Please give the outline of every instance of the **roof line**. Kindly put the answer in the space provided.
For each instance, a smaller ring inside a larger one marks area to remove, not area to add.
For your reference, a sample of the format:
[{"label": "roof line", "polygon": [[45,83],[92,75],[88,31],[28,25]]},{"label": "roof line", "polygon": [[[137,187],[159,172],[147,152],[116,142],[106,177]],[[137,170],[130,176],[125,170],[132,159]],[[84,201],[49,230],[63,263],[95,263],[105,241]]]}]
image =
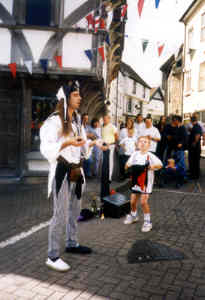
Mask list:
[{"label": "roof line", "polygon": [[181,22],[185,21],[184,20],[184,19],[189,12],[192,8],[197,2],[199,0],[194,0],[190,5],[182,16],[179,20]]}]

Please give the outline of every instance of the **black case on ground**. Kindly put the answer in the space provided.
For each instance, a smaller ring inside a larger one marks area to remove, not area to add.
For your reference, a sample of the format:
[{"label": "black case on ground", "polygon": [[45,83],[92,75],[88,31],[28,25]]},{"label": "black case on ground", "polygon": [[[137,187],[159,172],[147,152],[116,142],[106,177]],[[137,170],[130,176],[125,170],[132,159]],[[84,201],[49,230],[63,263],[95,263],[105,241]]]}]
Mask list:
[{"label": "black case on ground", "polygon": [[130,202],[128,198],[122,194],[118,193],[112,195],[110,195],[103,198],[104,206],[104,213],[105,217],[119,218],[130,212]]}]

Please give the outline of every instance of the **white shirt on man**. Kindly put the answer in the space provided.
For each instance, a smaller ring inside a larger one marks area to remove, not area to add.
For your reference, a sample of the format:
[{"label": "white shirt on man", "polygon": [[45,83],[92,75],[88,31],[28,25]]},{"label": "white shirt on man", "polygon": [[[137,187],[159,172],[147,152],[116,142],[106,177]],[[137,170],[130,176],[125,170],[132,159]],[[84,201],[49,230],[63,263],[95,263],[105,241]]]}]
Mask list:
[{"label": "white shirt on man", "polygon": [[[161,136],[159,131],[156,127],[152,126],[149,128],[145,127],[141,132],[141,136],[151,136],[149,137],[153,138],[161,139]],[[157,148],[157,144],[158,142],[151,140],[149,151],[150,151],[155,153]]]},{"label": "white shirt on man", "polygon": [[136,132],[137,130],[138,137],[143,135],[142,134],[142,133],[145,127],[145,123],[144,122],[138,123],[136,121],[134,124]]},{"label": "white shirt on man", "polygon": [[125,138],[121,140],[119,144],[122,145],[124,145],[124,154],[128,156],[129,156],[134,152],[136,151],[136,144],[137,140],[135,136],[131,137],[125,137]]}]

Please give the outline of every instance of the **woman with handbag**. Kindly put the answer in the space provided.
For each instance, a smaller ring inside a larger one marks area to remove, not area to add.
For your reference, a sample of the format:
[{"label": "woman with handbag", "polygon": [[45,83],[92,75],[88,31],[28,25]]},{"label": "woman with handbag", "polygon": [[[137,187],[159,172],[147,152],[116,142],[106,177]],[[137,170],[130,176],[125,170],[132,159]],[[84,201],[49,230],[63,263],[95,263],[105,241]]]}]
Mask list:
[{"label": "woman with handbag", "polygon": [[62,86],[57,95],[59,102],[54,113],[46,120],[40,130],[41,146],[41,152],[46,158],[50,164],[48,188],[48,194],[53,196],[53,216],[49,227],[48,248],[48,258],[46,262],[47,266],[58,271],[66,271],[70,269],[70,266],[60,258],[60,243],[64,227],[66,227],[66,245],[65,252],[70,253],[83,254],[87,254],[91,253],[91,249],[87,247],[79,245],[77,238],[77,218],[80,212],[80,201],[85,185],[85,180],[82,168],[82,160],[86,158],[89,147],[93,145],[88,143],[85,131],[81,123],[80,117],[77,112],[81,102],[78,82],[69,82],[68,85]]}]

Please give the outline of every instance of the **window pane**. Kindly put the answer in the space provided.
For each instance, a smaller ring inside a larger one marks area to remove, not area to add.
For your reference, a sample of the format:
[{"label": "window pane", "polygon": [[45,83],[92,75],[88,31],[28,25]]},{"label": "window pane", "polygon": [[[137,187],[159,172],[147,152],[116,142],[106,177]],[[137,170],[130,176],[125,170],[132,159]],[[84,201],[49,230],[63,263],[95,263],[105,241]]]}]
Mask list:
[{"label": "window pane", "polygon": [[190,91],[191,89],[191,72],[189,72],[191,71],[187,72],[186,77],[186,91]]},{"label": "window pane", "polygon": [[203,28],[205,25],[205,14],[203,14],[201,19],[202,25]]},{"label": "window pane", "polygon": [[205,63],[203,63],[200,65],[199,80],[199,91],[205,90]]},{"label": "window pane", "polygon": [[51,18],[51,0],[27,0],[26,5],[26,24],[31,25],[46,26],[50,26]]},{"label": "window pane", "polygon": [[201,40],[205,40],[205,27],[201,29]]}]

